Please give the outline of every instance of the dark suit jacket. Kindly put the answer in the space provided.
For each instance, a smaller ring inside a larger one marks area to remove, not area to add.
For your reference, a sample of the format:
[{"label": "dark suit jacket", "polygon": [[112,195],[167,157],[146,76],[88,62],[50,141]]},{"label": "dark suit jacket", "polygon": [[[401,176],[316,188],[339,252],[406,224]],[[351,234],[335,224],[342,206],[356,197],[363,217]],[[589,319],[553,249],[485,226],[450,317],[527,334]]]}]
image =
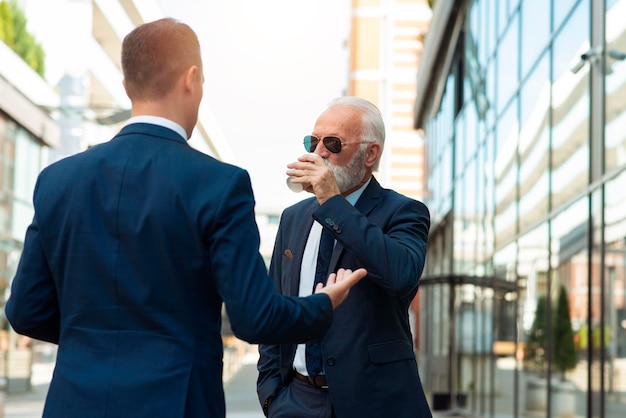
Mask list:
[{"label": "dark suit jacket", "polygon": [[[430,222],[429,212],[423,204],[380,186],[374,177],[354,207],[341,196],[331,198],[321,206],[312,198],[300,202],[285,210],[281,218],[270,269],[277,290],[286,295],[298,295],[299,279],[303,251],[314,219],[331,231],[337,241],[331,261],[330,270],[335,271],[340,267],[353,269],[364,267],[368,269],[368,275],[352,289],[346,301],[336,309],[332,326],[321,341],[325,371],[332,403],[338,418],[362,417],[418,417],[423,418],[431,416],[418,373],[408,316],[409,305],[417,292],[418,282],[424,266]],[[292,366],[296,348],[295,344],[262,345],[260,349],[258,391],[261,402],[290,382],[293,374]],[[294,254],[293,259],[286,257],[283,252],[288,249]]]},{"label": "dark suit jacket", "polygon": [[49,166],[39,176],[34,195],[35,218],[27,231],[23,252],[6,309],[8,319],[18,333],[59,344],[57,362],[45,406],[44,417],[82,418],[107,417],[225,417],[222,377],[221,305],[224,300],[235,335],[250,342],[284,342],[322,336],[332,321],[332,306],[326,294],[304,299],[284,298],[276,294],[259,252],[259,236],[254,216],[254,200],[248,175],[244,170],[218,161],[191,148],[183,138],[168,128],[141,123],[128,125],[113,140]]}]

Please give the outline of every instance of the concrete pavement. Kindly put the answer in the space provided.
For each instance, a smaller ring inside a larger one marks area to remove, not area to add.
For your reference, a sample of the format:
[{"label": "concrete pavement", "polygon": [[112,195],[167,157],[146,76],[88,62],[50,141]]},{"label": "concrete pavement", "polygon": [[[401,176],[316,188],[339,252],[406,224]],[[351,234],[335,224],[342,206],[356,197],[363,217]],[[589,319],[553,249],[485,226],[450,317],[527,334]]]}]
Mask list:
[{"label": "concrete pavement", "polygon": [[[256,346],[244,344],[239,346],[237,350],[225,350],[224,385],[226,405],[226,418],[264,418],[256,394],[256,381],[257,377],[256,364],[258,357],[258,352]],[[31,378],[32,390],[27,393],[7,395],[4,416],[0,410],[0,418],[41,418],[45,399],[55,363],[49,362],[47,363],[34,363],[33,368],[33,374]],[[446,418],[455,417],[453,413],[438,418]]]},{"label": "concrete pavement", "polygon": [[257,376],[256,363],[258,358],[258,354],[248,353],[244,358],[237,372],[225,383],[226,413],[226,418],[264,418],[256,393],[256,384]]}]

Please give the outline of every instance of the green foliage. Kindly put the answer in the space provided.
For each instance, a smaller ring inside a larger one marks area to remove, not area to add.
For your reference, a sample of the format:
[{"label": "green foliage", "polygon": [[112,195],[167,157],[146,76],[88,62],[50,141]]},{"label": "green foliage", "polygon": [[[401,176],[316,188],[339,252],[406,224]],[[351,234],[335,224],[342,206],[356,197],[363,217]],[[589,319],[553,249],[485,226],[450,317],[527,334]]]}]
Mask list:
[{"label": "green foliage", "polygon": [[554,353],[553,362],[557,370],[562,374],[563,380],[566,372],[575,368],[577,363],[576,351],[574,339],[574,333],[572,328],[569,304],[565,287],[561,286],[558,299],[555,318],[555,325],[553,330],[554,334]]},{"label": "green foliage", "polygon": [[5,43],[31,67],[41,76],[43,77],[45,73],[45,54],[42,47],[31,34],[27,31],[27,22],[24,14],[18,7],[15,0],[2,0],[0,3],[0,39]]},{"label": "green foliage", "polygon": [[[561,285],[555,310],[552,316],[552,337],[553,355],[551,360],[553,368],[559,371],[564,380],[566,372],[575,368],[577,363],[576,351],[570,314],[569,303],[565,287]],[[543,295],[538,298],[535,317],[528,335],[524,353],[525,368],[543,373],[545,371],[547,358],[547,347],[549,332],[547,320],[548,309],[547,304],[547,296]]]},{"label": "green foliage", "polygon": [[529,332],[524,354],[525,366],[531,370],[542,371],[544,367],[546,355],[547,335],[547,297],[543,295],[538,298],[537,303],[535,317]]}]

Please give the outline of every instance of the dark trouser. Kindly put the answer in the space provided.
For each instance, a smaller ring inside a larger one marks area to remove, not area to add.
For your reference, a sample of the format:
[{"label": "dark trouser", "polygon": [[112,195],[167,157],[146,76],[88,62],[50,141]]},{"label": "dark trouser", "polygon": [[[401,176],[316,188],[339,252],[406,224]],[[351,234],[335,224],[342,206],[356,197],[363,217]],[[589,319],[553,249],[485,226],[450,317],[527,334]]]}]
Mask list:
[{"label": "dark trouser", "polygon": [[294,379],[291,383],[274,398],[270,404],[268,418],[335,418],[328,391],[328,389],[318,388],[304,382]]}]

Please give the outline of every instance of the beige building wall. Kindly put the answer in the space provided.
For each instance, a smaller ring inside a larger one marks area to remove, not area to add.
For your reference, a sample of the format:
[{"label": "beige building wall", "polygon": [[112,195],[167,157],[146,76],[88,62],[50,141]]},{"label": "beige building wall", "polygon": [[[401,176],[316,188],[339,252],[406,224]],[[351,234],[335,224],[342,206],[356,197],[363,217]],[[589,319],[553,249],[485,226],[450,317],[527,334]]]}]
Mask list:
[{"label": "beige building wall", "polygon": [[350,57],[349,80],[346,94],[364,97],[377,105],[383,114],[387,128],[387,136],[383,158],[377,177],[385,187],[393,188],[401,193],[417,199],[423,199],[425,193],[424,172],[424,141],[420,133],[413,129],[413,109],[415,98],[418,65],[423,46],[423,38],[428,27],[432,13],[426,0],[352,0],[352,27],[349,41]]}]

